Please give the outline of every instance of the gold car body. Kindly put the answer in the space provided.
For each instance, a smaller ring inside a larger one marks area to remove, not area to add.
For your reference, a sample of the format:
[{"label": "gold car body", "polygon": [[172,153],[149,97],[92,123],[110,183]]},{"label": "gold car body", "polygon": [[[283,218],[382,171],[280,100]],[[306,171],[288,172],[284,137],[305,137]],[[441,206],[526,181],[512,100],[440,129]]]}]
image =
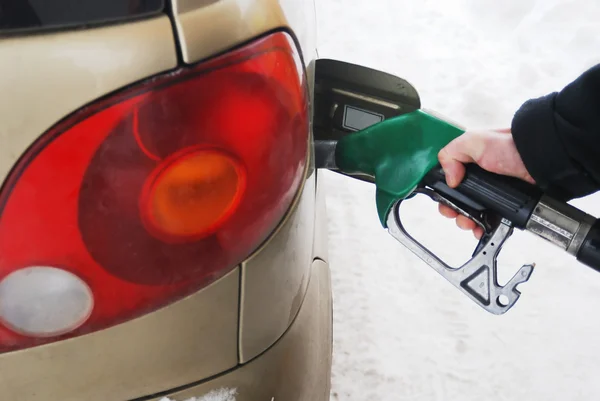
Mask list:
[{"label": "gold car body", "polygon": [[[324,194],[313,165],[309,164],[302,189],[289,212],[269,240],[230,273],[190,296],[133,320],[99,331],[62,341],[0,354],[0,399],[25,401],[82,401],[159,400],[166,395],[176,401],[201,396],[220,389],[235,392],[235,400],[328,400],[331,359],[332,308],[326,237]],[[285,30],[293,34],[301,48],[311,95],[316,55],[315,7],[311,1],[289,0],[173,0],[171,17],[166,15],[94,27],[12,35],[0,39],[0,173],[0,182],[5,180],[17,160],[37,138],[54,124],[80,107],[124,86],[175,68],[179,62],[190,63],[201,62],[272,31]]]}]

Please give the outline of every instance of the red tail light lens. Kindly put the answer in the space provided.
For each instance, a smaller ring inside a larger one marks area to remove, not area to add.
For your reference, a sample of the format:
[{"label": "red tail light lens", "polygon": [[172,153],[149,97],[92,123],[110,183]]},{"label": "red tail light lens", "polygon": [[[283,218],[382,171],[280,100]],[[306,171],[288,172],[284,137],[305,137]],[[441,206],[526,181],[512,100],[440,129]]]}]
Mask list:
[{"label": "red tail light lens", "polygon": [[86,320],[61,337],[18,333],[5,316],[30,313],[27,302],[8,313],[0,307],[0,350],[21,348],[101,329],[139,316],[188,295],[227,273],[262,243],[280,222],[298,192],[306,167],[308,144],[308,108],[305,81],[293,43],[285,33],[276,33],[212,61],[157,77],[124,90],[76,113],[42,136],[19,162],[8,179],[0,195],[0,289],[3,278],[19,270],[42,266],[61,269],[78,277],[93,294],[93,309]]}]

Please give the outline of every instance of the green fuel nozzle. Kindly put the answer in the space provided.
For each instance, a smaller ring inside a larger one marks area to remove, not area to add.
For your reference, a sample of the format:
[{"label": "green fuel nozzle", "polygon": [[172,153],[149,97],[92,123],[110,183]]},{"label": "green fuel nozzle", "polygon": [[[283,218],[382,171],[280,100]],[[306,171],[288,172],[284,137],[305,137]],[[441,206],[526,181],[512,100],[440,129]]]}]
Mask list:
[{"label": "green fuel nozzle", "polygon": [[381,225],[386,226],[386,219],[392,206],[397,200],[405,198],[410,195],[423,179],[438,163],[437,155],[440,150],[465,131],[450,123],[422,110],[417,110],[413,112],[389,119],[358,132],[345,136],[338,141],[335,154],[336,165],[339,170],[347,174],[361,173],[376,177],[376,203]]}]

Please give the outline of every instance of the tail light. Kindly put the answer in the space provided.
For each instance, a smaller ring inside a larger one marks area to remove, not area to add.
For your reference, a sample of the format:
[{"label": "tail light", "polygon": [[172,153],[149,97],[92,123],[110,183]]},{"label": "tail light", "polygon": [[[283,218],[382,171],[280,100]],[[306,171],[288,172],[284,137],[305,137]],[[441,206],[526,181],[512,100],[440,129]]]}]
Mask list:
[{"label": "tail light", "polygon": [[95,331],[135,318],[197,291],[233,269],[268,237],[288,210],[301,185],[306,166],[308,145],[308,104],[303,69],[292,41],[285,33],[276,33],[208,62],[162,75],[122,90],[75,113],[42,136],[21,159],[9,177],[0,195],[0,351],[23,348]]}]

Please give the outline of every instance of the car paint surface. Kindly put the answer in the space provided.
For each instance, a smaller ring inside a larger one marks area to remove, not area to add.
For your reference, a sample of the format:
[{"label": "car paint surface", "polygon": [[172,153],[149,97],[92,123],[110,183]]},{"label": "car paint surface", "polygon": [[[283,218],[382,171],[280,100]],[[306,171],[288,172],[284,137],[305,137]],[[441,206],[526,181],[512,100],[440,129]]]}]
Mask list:
[{"label": "car paint surface", "polygon": [[272,239],[262,250],[241,265],[241,297],[239,350],[241,364],[249,361],[269,347],[286,331],[298,312],[305,294],[310,272],[309,268],[314,257],[313,253],[315,200],[315,172],[307,180],[302,195],[294,212]]},{"label": "car paint surface", "polygon": [[[331,349],[331,289],[329,283],[323,221],[315,221],[315,217],[323,217],[322,193],[316,189],[317,176],[311,156],[305,182],[293,206],[271,238],[248,259],[226,276],[195,294],[135,320],[91,334],[65,341],[0,355],[0,371],[13,371],[0,379],[0,394],[17,399],[54,401],[87,400],[124,400],[170,393],[170,389],[193,388],[197,382],[213,383],[211,379],[226,371],[241,381],[260,387],[261,380],[273,387],[272,378],[261,376],[257,367],[283,372],[287,368],[286,379],[298,395],[288,399],[327,399]],[[11,96],[0,96],[0,181],[4,180],[11,167],[33,141],[54,124],[82,106],[119,88],[176,67],[178,40],[185,63],[209,58],[276,29],[283,29],[293,33],[301,49],[309,90],[312,95],[316,44],[314,5],[312,1],[278,0],[173,0],[175,30],[166,16],[95,28],[0,39],[0,62],[11,72],[0,77],[0,89]],[[293,351],[287,351],[286,359],[267,357],[270,352],[291,337],[295,338]],[[320,343],[317,358],[313,352],[300,356],[316,343]],[[297,358],[303,368],[289,369],[292,358]],[[307,398],[301,395],[318,393],[318,398]],[[299,317],[315,313],[312,320]],[[311,288],[310,280],[322,283]]]},{"label": "car paint surface", "polygon": [[[312,265],[308,289],[301,310],[289,329],[274,346],[248,364],[211,380],[168,395],[171,400],[180,401],[208,398],[211,393],[216,394],[222,389],[235,391],[235,401],[322,401],[329,400],[332,338],[331,333],[332,306],[331,299],[331,283],[329,266],[321,260],[316,260]],[[159,401],[163,397],[156,397],[151,401]]]}]

